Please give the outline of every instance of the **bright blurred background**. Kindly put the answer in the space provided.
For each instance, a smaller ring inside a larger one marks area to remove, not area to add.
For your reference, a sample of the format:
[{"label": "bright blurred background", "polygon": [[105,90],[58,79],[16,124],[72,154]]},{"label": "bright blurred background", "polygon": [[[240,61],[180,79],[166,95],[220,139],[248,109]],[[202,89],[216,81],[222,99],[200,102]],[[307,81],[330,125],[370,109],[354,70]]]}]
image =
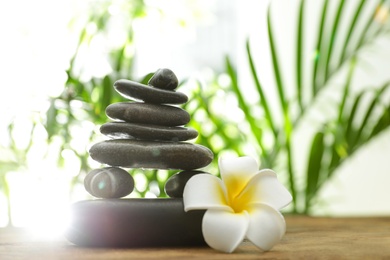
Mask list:
[{"label": "bright blurred background", "polygon": [[[105,106],[122,99],[113,91],[112,84],[121,77],[143,82],[158,68],[166,67],[172,69],[183,83],[178,89],[190,96],[190,102],[183,107],[193,116],[190,125],[201,133],[196,142],[210,147],[217,156],[251,155],[257,157],[263,167],[272,167],[279,173],[279,177],[295,195],[296,201],[287,211],[314,215],[337,216],[355,216],[390,215],[390,127],[389,92],[386,87],[390,81],[389,1],[343,1],[339,0],[317,1],[303,1],[279,0],[264,1],[246,0],[186,0],[82,1],[17,0],[0,2],[0,79],[0,226],[30,227],[42,234],[61,229],[68,218],[67,209],[72,202],[91,198],[84,189],[82,182],[89,169],[101,167],[87,156],[88,146],[105,138],[98,132],[99,126],[108,120],[104,113]],[[164,183],[174,171],[151,171],[131,170],[137,185],[133,197],[164,197]],[[256,86],[256,75],[260,80],[273,120],[267,114],[261,94]],[[215,160],[206,170],[218,174]],[[253,74],[249,63],[248,49],[256,67]],[[325,17],[324,28],[321,32],[321,17]],[[272,8],[267,17],[269,1]],[[245,44],[249,37],[250,48]]]}]

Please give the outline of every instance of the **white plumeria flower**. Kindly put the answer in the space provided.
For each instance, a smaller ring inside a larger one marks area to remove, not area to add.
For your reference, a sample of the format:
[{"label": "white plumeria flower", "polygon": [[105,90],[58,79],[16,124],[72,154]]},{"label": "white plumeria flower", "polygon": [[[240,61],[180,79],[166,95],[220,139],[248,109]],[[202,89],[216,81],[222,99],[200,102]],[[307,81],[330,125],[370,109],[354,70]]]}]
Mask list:
[{"label": "white plumeria flower", "polygon": [[202,223],[203,236],[207,244],[214,249],[230,253],[234,251],[245,238],[263,250],[270,250],[283,237],[286,227],[285,221],[279,210],[291,202],[292,196],[278,180],[275,173],[271,170],[258,170],[258,165],[255,159],[246,156],[225,160],[219,159],[219,166],[222,180],[210,174],[198,174],[191,178],[186,184],[183,195],[185,211],[196,210],[206,210]]}]

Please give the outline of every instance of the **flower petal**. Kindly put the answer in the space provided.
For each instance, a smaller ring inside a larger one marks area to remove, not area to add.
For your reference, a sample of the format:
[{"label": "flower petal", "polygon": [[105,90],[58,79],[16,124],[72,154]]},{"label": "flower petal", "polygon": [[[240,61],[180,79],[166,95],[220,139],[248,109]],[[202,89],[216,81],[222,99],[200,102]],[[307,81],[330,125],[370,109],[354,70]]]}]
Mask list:
[{"label": "flower petal", "polygon": [[278,243],[283,236],[285,232],[286,226],[284,218],[280,212],[267,205],[263,204],[259,204],[254,206],[253,206],[249,213],[250,222],[246,237],[248,239],[254,244],[258,247],[265,251],[269,250],[277,243]]},{"label": "flower petal", "polygon": [[242,157],[230,158],[225,160],[219,157],[219,165],[221,177],[226,186],[229,198],[232,200],[241,192],[248,183],[253,176],[258,172],[258,164],[254,158],[247,156]]},{"label": "flower petal", "polygon": [[272,170],[266,169],[258,172],[250,181],[238,198],[239,201],[246,201],[250,204],[254,204],[259,203],[266,204],[278,210],[288,205],[292,201],[292,197],[288,190],[279,182],[275,173]]},{"label": "flower petal", "polygon": [[244,211],[244,212],[237,214],[222,210],[207,210],[203,218],[202,227],[203,236],[207,244],[214,249],[229,253],[233,252],[243,240],[247,232],[249,223],[249,218],[248,213]]},{"label": "flower petal", "polygon": [[224,185],[222,181],[218,178],[210,174],[198,174],[190,178],[188,182],[187,182],[183,192],[183,197],[184,207],[185,211],[193,210],[208,209],[224,209],[232,212],[226,201],[226,193]]}]

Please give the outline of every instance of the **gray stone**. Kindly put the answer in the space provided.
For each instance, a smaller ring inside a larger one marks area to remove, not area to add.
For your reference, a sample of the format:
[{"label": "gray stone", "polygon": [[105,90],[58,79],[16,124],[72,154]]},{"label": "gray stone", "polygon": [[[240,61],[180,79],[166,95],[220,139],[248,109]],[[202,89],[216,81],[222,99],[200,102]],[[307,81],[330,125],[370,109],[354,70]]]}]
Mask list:
[{"label": "gray stone", "polygon": [[213,153],[206,147],[199,145],[181,142],[165,142],[151,141],[131,140],[119,139],[104,141],[93,145],[90,150],[90,156],[96,161],[113,166],[120,166],[128,168],[172,169],[177,169],[188,170],[201,168],[207,166],[213,159]]},{"label": "gray stone", "polygon": [[180,108],[171,106],[136,102],[120,102],[109,105],[106,109],[107,116],[113,119],[122,120],[131,123],[135,123],[150,124],[166,126],[178,126],[187,124],[190,120],[190,115],[184,110]]},{"label": "gray stone", "polygon": [[118,198],[123,197],[129,195],[133,191],[134,187],[134,181],[132,176],[128,172],[123,169],[115,167],[108,167],[100,169],[95,169],[88,173],[84,180],[84,185],[86,190],[93,196],[101,198]]},{"label": "gray stone", "polygon": [[155,88],[136,82],[128,80],[122,79],[115,82],[114,87],[116,91],[126,98],[130,99],[141,100],[147,103],[164,104],[182,104],[188,102],[188,97],[184,94],[180,92],[176,92],[174,91]]},{"label": "gray stone", "polygon": [[169,178],[165,185],[165,191],[167,195],[173,198],[182,198],[183,194],[184,188],[189,179],[195,175],[200,174],[207,174],[206,172],[198,171],[183,171],[176,174],[175,174]]},{"label": "gray stone", "polygon": [[184,141],[196,138],[199,133],[195,130],[190,128],[178,127],[167,127],[155,125],[137,124],[133,123],[119,122],[110,122],[101,126],[100,131],[103,134],[115,139],[135,139],[152,140],[171,141],[175,142],[180,141]]},{"label": "gray stone", "polygon": [[183,199],[132,199],[101,199],[86,201],[81,201],[72,205],[71,209],[72,219],[64,236],[71,242],[79,246],[95,247],[171,247],[206,246],[202,233],[202,220],[205,210],[198,210],[186,212],[184,210]]},{"label": "gray stone", "polygon": [[149,80],[148,84],[156,88],[169,90],[173,90],[177,88],[178,84],[178,80],[175,74],[170,69],[164,68],[156,71],[152,78]]}]

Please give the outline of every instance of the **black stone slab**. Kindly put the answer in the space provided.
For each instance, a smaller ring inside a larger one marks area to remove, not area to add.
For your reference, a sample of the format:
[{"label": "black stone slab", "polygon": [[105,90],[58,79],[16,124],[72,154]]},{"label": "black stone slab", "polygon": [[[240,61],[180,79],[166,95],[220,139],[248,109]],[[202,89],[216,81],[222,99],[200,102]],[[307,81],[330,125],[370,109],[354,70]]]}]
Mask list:
[{"label": "black stone slab", "polygon": [[106,115],[112,119],[121,120],[131,123],[135,123],[150,124],[166,126],[179,126],[187,124],[190,120],[190,115],[184,110],[180,108],[171,106],[136,102],[120,102],[109,105],[106,109]]},{"label": "black stone slab", "polygon": [[150,80],[149,80],[148,84],[160,89],[173,90],[177,88],[178,84],[178,80],[176,76],[171,69],[163,68],[158,70],[157,70]]},{"label": "black stone slab", "polygon": [[123,169],[115,167],[107,167],[99,169],[95,169],[89,172],[84,180],[84,186],[87,191],[93,196],[100,198],[120,198],[129,195],[133,191],[134,187],[134,179],[128,172]]},{"label": "black stone slab", "polygon": [[167,90],[156,88],[136,82],[124,79],[120,79],[114,83],[114,87],[116,91],[126,98],[134,100],[141,100],[147,103],[162,104],[183,104],[188,101],[188,97],[183,93],[170,90]]},{"label": "black stone slab", "polygon": [[194,129],[181,127],[167,127],[155,125],[138,124],[134,123],[118,122],[110,122],[102,125],[100,129],[100,132],[105,135],[115,139],[135,139],[152,140],[171,141],[175,142],[180,141],[184,141],[196,138],[198,136],[198,132]]},{"label": "black stone slab", "polygon": [[184,188],[189,179],[195,175],[200,174],[208,174],[208,173],[201,171],[182,171],[170,177],[167,181],[164,188],[167,195],[173,198],[182,198],[183,194]]},{"label": "black stone slab", "polygon": [[201,168],[207,166],[213,159],[213,153],[207,148],[203,146],[189,143],[179,142],[168,142],[150,141],[132,140],[119,139],[104,141],[93,145],[89,151],[91,158],[101,163],[107,164],[111,166],[121,166],[127,168],[139,168],[162,169],[176,169],[189,170]]},{"label": "black stone slab", "polygon": [[107,199],[99,200],[83,201],[73,204],[71,209],[72,215],[72,221],[65,235],[68,240],[73,243],[80,246],[95,247],[168,247],[191,246],[202,246],[206,245],[203,238],[201,226],[203,216],[205,211],[196,211],[184,212],[183,199]]}]

